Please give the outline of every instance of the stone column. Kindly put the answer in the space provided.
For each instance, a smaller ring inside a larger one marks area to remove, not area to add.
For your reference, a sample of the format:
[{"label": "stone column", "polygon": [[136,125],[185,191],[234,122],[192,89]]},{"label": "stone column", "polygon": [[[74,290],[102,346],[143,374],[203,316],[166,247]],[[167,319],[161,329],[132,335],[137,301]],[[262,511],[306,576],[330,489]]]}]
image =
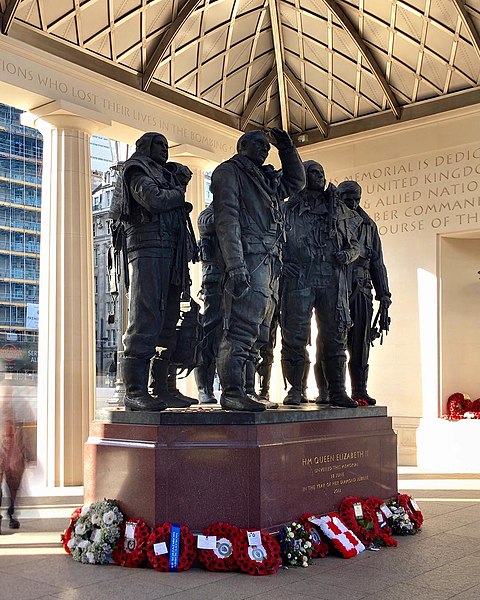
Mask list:
[{"label": "stone column", "polygon": [[[199,236],[198,233],[197,220],[200,213],[205,207],[205,172],[215,168],[216,164],[212,159],[191,155],[183,146],[177,146],[169,151],[169,159],[185,165],[194,173],[188,186],[186,194],[187,200],[194,206],[190,216],[195,232],[197,241]],[[190,275],[192,282],[191,295],[194,300],[199,302],[198,294],[201,286],[201,263],[189,264],[190,270]],[[185,379],[178,379],[179,389],[184,393],[193,397],[197,397],[197,387],[192,373]]]},{"label": "stone column", "polygon": [[95,317],[94,310],[92,204],[90,176],[90,136],[107,123],[101,114],[61,101],[54,101],[24,115],[23,124],[33,125],[41,131],[44,141],[40,268],[38,391],[38,455],[44,471],[45,488],[81,485],[83,481],[83,446],[88,436],[89,425],[94,413],[96,364],[95,345]]}]

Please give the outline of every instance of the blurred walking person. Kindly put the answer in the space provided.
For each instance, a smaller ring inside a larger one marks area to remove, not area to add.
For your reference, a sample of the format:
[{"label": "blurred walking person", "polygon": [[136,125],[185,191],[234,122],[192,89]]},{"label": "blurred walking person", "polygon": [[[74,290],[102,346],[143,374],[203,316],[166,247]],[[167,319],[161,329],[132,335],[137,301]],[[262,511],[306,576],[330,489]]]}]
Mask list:
[{"label": "blurred walking person", "polygon": [[[22,429],[16,425],[13,415],[11,400],[8,396],[4,395],[2,410],[2,415],[0,449],[0,508],[2,499],[2,484],[5,483],[9,493],[9,503],[7,511],[9,519],[9,528],[16,529],[20,528],[20,523],[14,516],[16,496],[19,489],[25,468],[25,447],[23,440]],[[1,520],[2,518],[0,514],[0,533],[1,531]]]}]

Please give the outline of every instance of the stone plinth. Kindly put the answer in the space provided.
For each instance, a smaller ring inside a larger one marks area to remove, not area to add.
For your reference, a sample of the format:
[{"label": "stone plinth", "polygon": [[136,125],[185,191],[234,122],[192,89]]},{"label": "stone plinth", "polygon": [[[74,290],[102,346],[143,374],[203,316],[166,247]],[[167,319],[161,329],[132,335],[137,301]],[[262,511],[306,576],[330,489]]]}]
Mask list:
[{"label": "stone plinth", "polygon": [[323,513],[337,509],[341,500],[347,495],[391,497],[397,493],[396,437],[385,407],[349,409],[309,406],[298,410],[286,408],[262,413],[236,413],[214,409],[170,411],[159,413],[131,413],[120,411],[103,411],[92,424],[89,438],[85,446],[85,502],[106,498],[117,499],[126,515],[144,519],[151,525],[168,521],[184,523],[196,531],[216,521],[226,521],[241,527],[274,529],[284,523],[297,519],[304,512]]}]

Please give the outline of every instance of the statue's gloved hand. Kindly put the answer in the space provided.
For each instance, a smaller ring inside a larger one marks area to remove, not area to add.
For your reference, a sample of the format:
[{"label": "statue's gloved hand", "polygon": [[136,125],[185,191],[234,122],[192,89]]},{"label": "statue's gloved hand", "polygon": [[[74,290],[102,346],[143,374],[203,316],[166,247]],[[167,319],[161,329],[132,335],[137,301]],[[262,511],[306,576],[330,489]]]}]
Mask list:
[{"label": "statue's gloved hand", "polygon": [[247,292],[250,288],[250,277],[248,272],[244,267],[237,269],[230,270],[228,274],[228,279],[225,285],[225,290],[235,299],[239,299],[243,297]]},{"label": "statue's gloved hand", "polygon": [[386,295],[383,296],[379,298],[379,302],[382,308],[386,308],[387,309],[391,306],[392,302],[390,297]]},{"label": "statue's gloved hand", "polygon": [[347,252],[344,250],[343,250],[336,252],[334,255],[335,261],[340,265],[346,265],[349,260],[349,256]]},{"label": "statue's gloved hand", "polygon": [[284,150],[292,148],[294,144],[292,140],[287,132],[281,129],[277,128],[271,128],[269,132],[270,134],[270,140],[273,145],[279,150]]},{"label": "statue's gloved hand", "polygon": [[282,267],[282,274],[285,276],[293,278],[297,278],[300,274],[300,267],[297,265],[293,263],[284,263]]},{"label": "statue's gloved hand", "polygon": [[190,214],[193,209],[193,205],[190,202],[186,201],[185,200],[184,206],[184,210],[186,214]]}]

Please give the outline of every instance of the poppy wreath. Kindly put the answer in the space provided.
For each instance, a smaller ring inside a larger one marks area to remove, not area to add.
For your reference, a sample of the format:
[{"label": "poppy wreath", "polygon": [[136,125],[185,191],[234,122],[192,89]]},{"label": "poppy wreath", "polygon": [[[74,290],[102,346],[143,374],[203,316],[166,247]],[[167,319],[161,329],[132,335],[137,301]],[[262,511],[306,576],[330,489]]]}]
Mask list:
[{"label": "poppy wreath", "polygon": [[447,401],[447,413],[445,418],[449,420],[461,420],[464,416],[465,412],[469,412],[472,408],[472,403],[463,393],[457,392],[449,397]]},{"label": "poppy wreath", "polygon": [[365,550],[365,546],[360,540],[343,522],[337,513],[330,513],[315,520],[322,532],[331,540],[334,547],[341,555],[344,558],[352,558]]},{"label": "poppy wreath", "polygon": [[[363,544],[367,546],[377,541],[380,530],[377,517],[365,502],[361,498],[347,495],[341,503],[339,509],[339,515],[345,525],[361,540]],[[363,516],[359,519],[355,516],[354,507],[355,503],[361,506]]]},{"label": "poppy wreath", "polygon": [[416,530],[420,530],[423,523],[424,522],[424,518],[422,513],[411,496],[407,494],[398,494],[397,498],[398,502],[405,510],[413,524]]},{"label": "poppy wreath", "polygon": [[392,537],[393,533],[388,521],[387,517],[380,508],[386,504],[382,499],[375,497],[370,497],[365,500],[365,503],[376,516],[380,531],[380,536],[383,542],[386,546],[397,547],[397,541]]},{"label": "poppy wreath", "polygon": [[[167,522],[152,530],[147,541],[147,553],[148,561],[155,570],[163,572],[175,571],[179,572],[188,570],[192,565],[196,557],[196,550],[194,537],[189,528],[184,525],[177,525]],[[172,536],[172,532],[176,531],[177,527],[179,531],[179,542],[178,565],[172,564],[171,558],[172,550],[171,546]],[[155,544],[166,544],[167,552],[158,555],[155,550]]]},{"label": "poppy wreath", "polygon": [[251,575],[266,575],[275,574],[282,563],[280,553],[280,546],[277,540],[271,535],[264,531],[260,531],[262,546],[250,546],[249,543],[247,530],[242,530],[234,549],[234,556],[241,570]]},{"label": "poppy wreath", "polygon": [[[128,567],[132,568],[141,566],[147,560],[147,543],[150,533],[150,529],[146,523],[142,520],[134,519],[129,519],[126,523],[122,524],[120,536],[112,553],[112,560],[116,565]],[[133,528],[133,537],[127,537],[126,532],[130,533]]]},{"label": "poppy wreath", "polygon": [[[358,497],[348,496],[340,503],[339,512],[340,516],[345,525],[362,541],[365,546],[376,544],[390,546],[397,546],[396,541],[390,536],[385,534],[382,530],[376,513],[366,501]],[[359,518],[355,517],[354,504],[358,504],[361,506],[363,517]]]},{"label": "poppy wreath", "polygon": [[299,521],[304,527],[310,537],[310,541],[312,544],[312,549],[311,558],[323,558],[329,553],[331,545],[323,539],[323,534],[319,526],[312,522],[311,519],[315,519],[317,515],[306,513],[301,516]]},{"label": "poppy wreath", "polygon": [[71,539],[73,534],[74,534],[74,530],[75,524],[77,520],[81,513],[82,507],[78,507],[78,508],[74,510],[70,518],[70,522],[66,529],[61,535],[61,539],[62,545],[64,549],[67,554],[72,554],[68,544]]},{"label": "poppy wreath", "polygon": [[234,553],[234,549],[237,544],[239,538],[242,534],[241,530],[237,527],[224,522],[218,522],[203,529],[203,535],[208,536],[216,536],[217,540],[216,545],[216,549],[203,549],[197,548],[197,553],[199,561],[204,565],[207,570],[217,572],[229,572],[237,570],[239,567]]}]

